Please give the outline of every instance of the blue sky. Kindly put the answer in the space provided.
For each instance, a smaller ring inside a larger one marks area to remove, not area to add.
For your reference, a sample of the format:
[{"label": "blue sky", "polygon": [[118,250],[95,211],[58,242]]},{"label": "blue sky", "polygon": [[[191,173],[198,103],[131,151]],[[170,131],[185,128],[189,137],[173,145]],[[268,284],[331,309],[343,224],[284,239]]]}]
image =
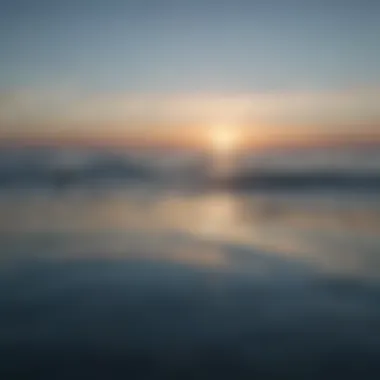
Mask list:
[{"label": "blue sky", "polygon": [[[380,32],[380,2],[365,0],[309,0],[298,1],[210,0],[124,0],[69,0],[65,1],[21,0],[0,1],[0,57],[0,87],[3,99],[8,93],[49,91],[60,95],[68,89],[94,96],[159,94],[170,97],[180,94],[204,94],[233,97],[237,94],[252,94],[335,93],[380,88],[380,50],[377,45]],[[50,94],[45,105],[49,109]]]}]

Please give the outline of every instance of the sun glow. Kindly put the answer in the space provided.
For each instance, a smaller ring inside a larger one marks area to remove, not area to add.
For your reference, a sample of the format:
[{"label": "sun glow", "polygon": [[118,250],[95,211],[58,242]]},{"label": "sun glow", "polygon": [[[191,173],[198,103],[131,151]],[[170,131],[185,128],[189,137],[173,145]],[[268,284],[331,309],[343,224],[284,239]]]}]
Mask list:
[{"label": "sun glow", "polygon": [[211,164],[210,168],[212,176],[225,176],[231,174],[235,169],[235,163],[236,155],[241,145],[241,135],[236,127],[232,125],[216,125],[210,129],[208,140],[209,140]]},{"label": "sun glow", "polygon": [[238,148],[239,142],[239,136],[236,130],[235,130],[230,126],[217,126],[212,129],[210,135],[211,145],[214,152],[220,154],[226,154],[230,153],[234,151]]}]

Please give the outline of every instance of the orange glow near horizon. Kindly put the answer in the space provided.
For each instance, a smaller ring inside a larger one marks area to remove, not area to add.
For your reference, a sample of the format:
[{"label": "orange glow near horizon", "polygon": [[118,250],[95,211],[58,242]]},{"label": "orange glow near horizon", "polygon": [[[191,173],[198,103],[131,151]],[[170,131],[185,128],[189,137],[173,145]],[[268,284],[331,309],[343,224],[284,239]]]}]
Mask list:
[{"label": "orange glow near horizon", "polygon": [[213,128],[210,133],[211,147],[214,153],[225,155],[227,155],[239,149],[239,144],[240,140],[239,131],[231,126],[220,125]]},{"label": "orange glow near horizon", "polygon": [[222,176],[226,175],[234,169],[235,155],[241,150],[242,132],[240,128],[236,125],[219,124],[211,127],[208,138],[209,142],[207,149],[208,152],[212,158],[210,169],[212,175],[218,176]]},{"label": "orange glow near horizon", "polygon": [[286,130],[282,131],[275,125],[257,124],[253,125],[223,124],[209,123],[211,124],[159,126],[161,128],[143,128],[139,130],[122,131],[120,126],[116,127],[112,125],[102,128],[98,128],[90,133],[72,128],[46,133],[13,133],[0,136],[0,146],[68,146],[137,149],[200,150],[208,152],[216,157],[228,157],[249,150],[259,151],[268,149],[287,148],[310,148],[322,146],[339,146],[363,144],[380,144],[379,127],[373,127],[371,133],[364,133],[360,132],[343,134],[318,132],[308,126],[289,126]]}]

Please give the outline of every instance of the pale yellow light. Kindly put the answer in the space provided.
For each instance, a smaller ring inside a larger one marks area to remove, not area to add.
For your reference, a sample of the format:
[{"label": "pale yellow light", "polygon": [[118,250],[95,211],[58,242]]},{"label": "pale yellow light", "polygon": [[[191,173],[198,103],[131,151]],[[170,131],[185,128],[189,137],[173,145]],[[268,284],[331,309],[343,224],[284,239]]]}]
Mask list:
[{"label": "pale yellow light", "polygon": [[211,140],[212,149],[218,153],[228,153],[233,151],[237,149],[239,144],[239,136],[236,130],[231,127],[223,126],[219,126],[212,129],[210,138]]}]

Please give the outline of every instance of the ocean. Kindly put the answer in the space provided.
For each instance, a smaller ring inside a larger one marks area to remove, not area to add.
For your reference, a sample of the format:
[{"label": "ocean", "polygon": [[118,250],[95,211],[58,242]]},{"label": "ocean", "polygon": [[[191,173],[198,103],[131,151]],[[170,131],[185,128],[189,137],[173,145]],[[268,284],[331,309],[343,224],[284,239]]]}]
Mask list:
[{"label": "ocean", "polygon": [[380,196],[374,180],[356,187],[328,182],[327,186],[302,187],[278,185],[262,186],[194,186],[200,179],[189,172],[181,177],[160,172],[161,180],[152,179],[150,171],[129,165],[128,169],[100,159],[85,172],[47,172],[46,165],[53,163],[40,155],[35,161],[12,158],[0,171],[0,379],[335,379],[378,378],[380,370]]}]

